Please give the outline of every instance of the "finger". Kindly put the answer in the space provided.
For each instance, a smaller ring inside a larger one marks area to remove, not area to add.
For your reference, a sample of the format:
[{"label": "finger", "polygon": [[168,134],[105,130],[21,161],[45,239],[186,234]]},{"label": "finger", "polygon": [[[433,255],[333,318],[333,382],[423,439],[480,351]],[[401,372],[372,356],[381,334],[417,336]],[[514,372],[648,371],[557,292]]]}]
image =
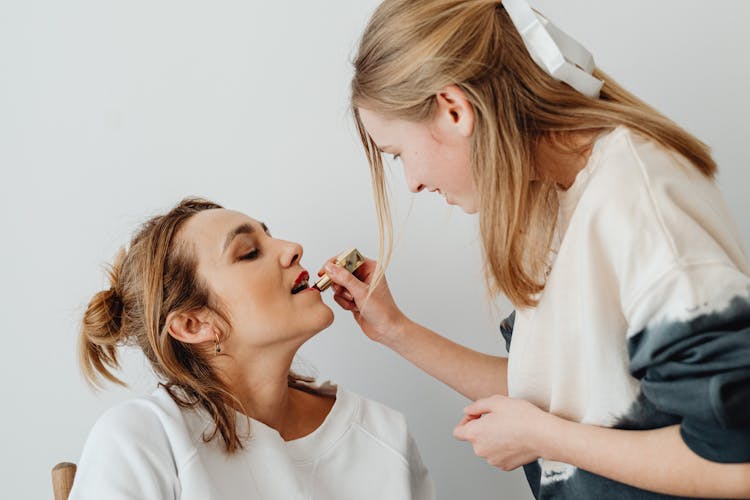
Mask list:
[{"label": "finger", "polygon": [[465,415],[461,421],[459,425],[464,425],[469,422],[477,419],[481,417],[480,416],[474,415]]},{"label": "finger", "polygon": [[[321,277],[325,274],[325,263],[324,265],[317,273],[318,276]],[[332,257],[327,260],[326,263],[331,263],[335,264],[336,262],[336,257]]]},{"label": "finger", "polygon": [[334,299],[339,299],[354,306],[354,307],[358,307],[356,303],[351,297],[350,295],[347,297],[348,294],[345,295],[346,292],[345,292],[341,294],[334,294]]},{"label": "finger", "polygon": [[339,296],[334,296],[334,300],[341,308],[346,310],[349,311],[353,311],[356,309],[356,305],[355,305],[351,302],[346,300]]},{"label": "finger", "polygon": [[355,302],[349,301],[340,296],[334,295],[334,301],[342,307],[343,309],[351,311],[355,311],[357,310]]},{"label": "finger", "polygon": [[472,415],[480,415],[492,412],[494,410],[498,400],[495,396],[491,398],[486,398],[478,400],[469,405],[464,409],[464,413]]},{"label": "finger", "polygon": [[356,299],[364,296],[367,292],[367,285],[354,276],[354,275],[342,267],[329,263],[325,267],[326,273],[334,283],[344,287],[348,290],[352,297]]},{"label": "finger", "polygon": [[470,441],[470,438],[468,434],[468,430],[465,424],[459,424],[454,428],[453,433],[454,438],[460,441]]},{"label": "finger", "polygon": [[357,268],[353,274],[362,281],[366,283],[370,283],[370,278],[374,273],[377,266],[377,261],[370,259],[366,259],[364,263]]}]

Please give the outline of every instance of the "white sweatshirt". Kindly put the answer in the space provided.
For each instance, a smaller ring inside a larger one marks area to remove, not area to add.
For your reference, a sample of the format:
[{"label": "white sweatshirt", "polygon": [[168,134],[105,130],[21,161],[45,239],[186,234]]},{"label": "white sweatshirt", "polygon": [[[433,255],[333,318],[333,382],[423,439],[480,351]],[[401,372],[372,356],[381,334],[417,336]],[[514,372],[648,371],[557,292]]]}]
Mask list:
[{"label": "white sweatshirt", "polygon": [[[164,388],[160,387],[152,395],[129,400],[105,412],[94,425],[86,442],[79,464],[70,500],[95,499],[119,500],[136,499],[230,500],[234,499],[293,500],[299,499],[342,500],[428,500],[434,498],[433,486],[408,429],[403,415],[381,404],[329,385],[337,397],[329,414],[319,428],[305,437],[285,442],[277,431],[255,420],[250,420],[250,437],[243,441],[244,448],[232,455],[226,453],[223,440],[219,436],[204,444],[203,435],[213,430],[213,423],[203,410],[183,409],[176,405]],[[247,418],[238,418],[240,435],[247,432]]]}]

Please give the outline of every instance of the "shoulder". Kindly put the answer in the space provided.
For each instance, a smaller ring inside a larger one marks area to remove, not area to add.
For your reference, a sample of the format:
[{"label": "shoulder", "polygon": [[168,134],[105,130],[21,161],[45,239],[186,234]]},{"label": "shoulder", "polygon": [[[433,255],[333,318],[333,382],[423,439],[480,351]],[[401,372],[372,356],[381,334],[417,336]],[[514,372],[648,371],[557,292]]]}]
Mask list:
[{"label": "shoulder", "polygon": [[678,191],[687,191],[695,195],[706,194],[711,198],[720,196],[714,180],[700,172],[696,167],[681,155],[650,138],[621,125],[599,139],[582,174],[586,178],[584,186],[577,186],[581,192],[580,201],[584,203],[621,207],[631,207],[651,208],[661,200],[661,196]]},{"label": "shoulder", "polygon": [[585,230],[588,242],[605,253],[618,275],[639,275],[655,277],[656,273],[677,266],[689,266],[706,263],[726,265],[747,273],[748,269],[738,230],[718,188],[713,179],[704,175],[685,158],[650,139],[623,127],[618,127],[603,140],[592,156],[591,163],[592,169],[576,210],[581,230]]},{"label": "shoulder", "polygon": [[435,499],[434,490],[428,471],[423,462],[415,440],[409,432],[406,417],[400,412],[380,402],[363,397],[355,393],[340,390],[339,393],[355,410],[352,415],[351,430],[358,443],[368,443],[366,450],[358,446],[357,455],[362,463],[369,463],[368,470],[377,470],[384,471],[385,464],[391,464],[404,474],[404,478],[408,481],[411,494],[410,498]]},{"label": "shoulder", "polygon": [[172,400],[164,388],[160,387],[150,395],[139,396],[122,402],[105,411],[97,420],[91,430],[85,446],[84,454],[98,448],[106,449],[111,448],[119,450],[147,450],[151,453],[171,455],[178,464],[181,458],[191,454],[202,431],[203,419],[197,415],[186,418],[179,406]]},{"label": "shoulder", "polygon": [[584,172],[584,183],[576,187],[579,197],[565,235],[568,245],[575,249],[573,261],[596,269],[595,281],[599,287],[609,287],[617,293],[622,311],[635,331],[662,314],[669,296],[676,302],[666,309],[684,308],[695,309],[698,303],[711,305],[724,301],[724,291],[731,287],[733,296],[747,286],[747,276],[750,271],[737,227],[714,180],[704,175],[685,158],[660,144],[625,127],[619,127],[599,141]]},{"label": "shoulder", "polygon": [[708,180],[707,184],[713,184],[709,177],[705,176],[691,163],[684,157],[653,139],[629,128],[624,126],[618,126],[605,136],[601,138],[592,157],[592,161],[597,163],[596,170],[610,177],[614,177],[629,184],[638,184],[665,177],[674,179],[679,177],[684,180],[697,181]]},{"label": "shoulder", "polygon": [[691,209],[691,213],[709,216],[726,215],[720,192],[713,179],[704,175],[684,157],[651,139],[624,127],[619,127],[601,139],[590,160],[590,178],[581,199],[585,206],[604,209],[604,215],[625,214],[632,217],[644,214],[651,218],[673,206]]},{"label": "shoulder", "polygon": [[320,397],[336,397],[336,402],[334,406],[334,412],[337,419],[345,419],[367,430],[377,437],[389,438],[394,435],[406,432],[407,428],[406,419],[402,413],[380,402],[365,397],[328,380],[322,381],[317,380],[313,382],[297,382],[296,386]]},{"label": "shoulder", "polygon": [[181,423],[179,406],[166,400],[170,397],[157,391],[153,395],[134,398],[114,406],[99,417],[89,434],[79,461],[74,484],[70,499],[107,498],[178,498],[180,489],[179,469],[192,456],[194,448],[190,439],[186,439],[185,425]]},{"label": "shoulder", "polygon": [[404,414],[380,402],[366,398],[355,393],[347,392],[345,396],[355,401],[358,409],[354,416],[354,425],[371,439],[390,449],[407,461],[410,454],[412,443],[406,418]]},{"label": "shoulder", "polygon": [[152,394],[135,397],[121,402],[105,411],[99,418],[94,427],[119,433],[138,434],[144,434],[168,427],[170,422],[178,418],[179,408],[171,400],[164,389],[160,387]]}]

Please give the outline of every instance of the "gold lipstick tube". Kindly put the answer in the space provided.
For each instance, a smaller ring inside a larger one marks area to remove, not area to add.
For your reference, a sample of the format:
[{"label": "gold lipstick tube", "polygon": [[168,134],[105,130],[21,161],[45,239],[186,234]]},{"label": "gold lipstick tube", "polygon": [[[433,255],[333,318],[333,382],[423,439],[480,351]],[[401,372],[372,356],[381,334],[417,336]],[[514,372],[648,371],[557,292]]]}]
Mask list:
[{"label": "gold lipstick tube", "polygon": [[[343,267],[352,273],[364,263],[365,259],[355,247],[340,254],[336,260],[336,265]],[[313,285],[321,291],[321,292],[325,290],[334,283],[326,273]]]}]

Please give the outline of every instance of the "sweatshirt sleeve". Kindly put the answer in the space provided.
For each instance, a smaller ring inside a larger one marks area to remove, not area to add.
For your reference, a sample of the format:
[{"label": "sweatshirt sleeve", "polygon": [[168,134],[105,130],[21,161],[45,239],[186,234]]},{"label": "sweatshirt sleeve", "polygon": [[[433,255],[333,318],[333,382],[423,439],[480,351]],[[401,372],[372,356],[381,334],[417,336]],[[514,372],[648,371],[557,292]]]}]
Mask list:
[{"label": "sweatshirt sleeve", "polygon": [[412,494],[412,500],[435,500],[435,495],[434,486],[427,469],[423,463],[416,442],[410,434],[408,437],[408,445],[407,458],[409,463]]},{"label": "sweatshirt sleeve", "polygon": [[628,346],[631,374],[640,380],[642,393],[658,410],[681,418],[681,435],[688,447],[703,458],[716,462],[729,463],[750,463],[750,280],[737,269],[725,264],[676,265],[656,281],[630,309],[629,315],[640,327],[628,337]]},{"label": "sweatshirt sleeve", "polygon": [[112,500],[132,500],[146,498],[156,500],[176,499],[179,495],[179,484],[169,442],[159,417],[144,403],[131,401],[110,409],[96,422],[87,439],[78,466],[69,500],[107,499]]}]

